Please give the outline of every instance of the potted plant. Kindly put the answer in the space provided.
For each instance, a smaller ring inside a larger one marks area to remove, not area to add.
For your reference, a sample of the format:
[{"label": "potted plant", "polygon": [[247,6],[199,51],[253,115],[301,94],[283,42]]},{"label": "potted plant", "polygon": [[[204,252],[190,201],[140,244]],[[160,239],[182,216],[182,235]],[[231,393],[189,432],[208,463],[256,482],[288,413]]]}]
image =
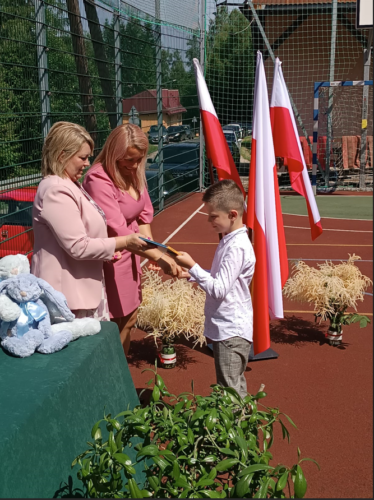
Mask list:
[{"label": "potted plant", "polygon": [[146,270],[143,276],[142,293],[143,299],[138,312],[137,326],[150,333],[146,336],[153,336],[156,343],[161,339],[161,345],[159,355],[160,364],[165,368],[171,368],[176,365],[177,359],[174,344],[177,337],[181,335],[188,339],[192,338],[195,343],[202,344],[206,343],[204,335],[204,318],[205,292],[185,280],[170,279],[164,280],[156,271]]},{"label": "potted plant", "polygon": [[347,261],[334,265],[331,261],[319,264],[317,268],[310,267],[302,261],[295,262],[293,276],[287,281],[283,291],[285,296],[295,301],[306,302],[314,306],[316,320],[329,321],[329,327],[326,337],[331,345],[339,345],[342,341],[343,330],[341,326],[359,322],[361,327],[365,327],[370,322],[369,318],[356,312],[350,313],[346,312],[349,307],[357,311],[357,301],[364,301],[364,292],[373,283],[368,277],[363,275],[354,262],[361,258],[353,254]]},{"label": "potted plant", "polygon": [[[243,400],[234,389],[212,385],[211,395],[203,397],[195,394],[193,383],[191,392],[175,396],[169,393],[162,378],[157,374],[157,365],[149,384],[154,383],[150,404],[144,407],[139,406],[120,413],[113,417],[108,414],[93,426],[88,449],[79,455],[71,465],[79,465],[78,477],[83,483],[86,496],[93,498],[260,498],[304,497],[308,486],[301,465],[306,460],[316,461],[308,458],[300,458],[299,448],[297,463],[290,467],[280,464],[271,466],[272,456],[270,450],[273,444],[275,423],[281,427],[284,439],[290,437],[283,418],[296,428],[292,420],[277,408],[270,408],[259,402],[267,395],[262,390],[255,395],[248,394]],[[138,484],[135,479],[135,463],[139,463],[145,468],[146,484]],[[134,445],[137,451],[136,462],[131,461],[125,450],[135,439],[138,444]],[[105,425],[109,435],[104,441],[102,429]]]}]

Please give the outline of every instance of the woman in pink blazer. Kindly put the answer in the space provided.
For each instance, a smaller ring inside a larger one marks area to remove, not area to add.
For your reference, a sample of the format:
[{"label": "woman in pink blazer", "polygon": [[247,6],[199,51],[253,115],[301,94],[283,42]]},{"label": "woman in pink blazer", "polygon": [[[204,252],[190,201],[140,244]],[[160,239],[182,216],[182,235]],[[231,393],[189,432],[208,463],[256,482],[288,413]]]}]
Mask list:
[{"label": "woman in pink blazer", "polygon": [[[108,229],[108,235],[113,237],[140,233],[144,236],[153,239],[150,226],[153,218],[153,209],[146,186],[145,171],[146,156],[148,148],[148,139],[139,127],[132,124],[120,125],[111,132],[93,167],[88,171],[83,183],[84,188],[104,211],[107,219]],[[135,253],[139,255],[132,254],[126,250],[122,251],[122,258],[117,261],[105,262],[104,267],[105,280],[108,294],[108,300],[110,315],[119,327],[125,354],[129,352],[131,328],[136,324],[137,310],[142,300],[141,291],[141,279],[140,254],[150,258],[166,273],[175,276],[182,273],[182,269],[176,265],[174,260],[156,249]]]},{"label": "woman in pink blazer", "polygon": [[137,251],[148,246],[134,234],[108,237],[105,215],[101,209],[82,188],[78,180],[89,163],[88,157],[92,154],[94,146],[92,139],[86,130],[78,125],[66,122],[58,122],[52,127],[45,140],[42,153],[42,172],[43,178],[38,187],[33,206],[34,250],[31,268],[32,273],[48,282],[57,290],[64,294],[71,310],[79,317],[94,317],[100,320],[109,320],[103,276],[103,262],[120,257],[119,250]]}]

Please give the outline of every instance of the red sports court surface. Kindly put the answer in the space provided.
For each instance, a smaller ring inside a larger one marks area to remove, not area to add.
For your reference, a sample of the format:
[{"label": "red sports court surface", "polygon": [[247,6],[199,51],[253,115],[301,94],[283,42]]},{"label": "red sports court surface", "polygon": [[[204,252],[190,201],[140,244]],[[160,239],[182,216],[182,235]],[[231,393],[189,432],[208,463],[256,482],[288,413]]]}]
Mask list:
[{"label": "red sports court surface", "polygon": [[[249,392],[255,393],[263,382],[268,396],[263,402],[270,406],[276,406],[289,415],[298,427],[298,431],[290,427],[291,442],[283,441],[281,429],[276,429],[277,437],[271,450],[274,456],[273,465],[280,462],[290,466],[297,461],[297,446],[303,455],[317,460],[321,468],[320,472],[312,462],[302,462],[308,485],[307,498],[373,498],[373,325],[361,330],[357,324],[344,328],[344,344],[339,348],[329,346],[324,339],[328,324],[315,324],[311,306],[284,300],[285,320],[271,322],[271,346],[279,355],[278,359],[252,362],[248,364],[246,374]],[[311,266],[328,259],[347,259],[349,254],[355,253],[363,259],[357,264],[364,274],[373,278],[372,221],[332,219],[322,219],[324,232],[315,242],[311,241],[307,217],[284,215],[288,256],[290,260],[304,259]],[[190,253],[205,268],[210,268],[218,237],[207,222],[201,199],[203,195],[198,193],[156,215],[152,225],[154,239]],[[192,349],[192,344],[181,339],[177,345],[177,367],[171,370],[159,369],[170,391],[176,394],[190,389],[191,379],[195,380],[195,393],[204,395],[210,392],[209,385],[216,382],[212,352],[206,347]],[[144,339],[144,332],[136,330],[132,337],[132,343],[128,359],[130,369],[137,391],[143,389],[150,376],[150,372],[140,373],[143,369],[153,365],[156,357],[156,346],[151,338]],[[372,287],[358,311],[373,318]]]}]

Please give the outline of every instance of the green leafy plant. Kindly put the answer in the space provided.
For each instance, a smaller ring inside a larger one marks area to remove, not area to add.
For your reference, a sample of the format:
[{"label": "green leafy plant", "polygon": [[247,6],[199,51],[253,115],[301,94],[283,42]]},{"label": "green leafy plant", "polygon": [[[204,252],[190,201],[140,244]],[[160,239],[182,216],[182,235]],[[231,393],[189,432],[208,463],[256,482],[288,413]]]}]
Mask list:
[{"label": "green leafy plant", "polygon": [[[124,411],[113,417],[109,414],[95,424],[91,431],[92,441],[87,444],[91,447],[76,458],[71,466],[79,465],[78,478],[84,483],[86,496],[98,498],[267,498],[304,497],[308,486],[300,463],[306,460],[315,460],[300,457],[300,449],[297,450],[298,462],[290,467],[282,465],[271,466],[274,423],[280,425],[284,439],[291,440],[284,419],[296,428],[291,419],[277,408],[270,408],[258,402],[267,396],[263,390],[252,396],[248,394],[243,400],[234,389],[213,385],[211,394],[206,397],[195,395],[193,383],[191,392],[175,396],[169,393],[163,380],[157,372],[157,365],[148,384],[153,386],[150,404],[144,407],[138,406],[131,410]],[[136,462],[143,465],[147,479],[143,486],[139,486],[134,478],[135,465],[124,451],[125,446],[134,446],[137,451]],[[101,426],[105,425],[109,435],[107,440],[103,440]],[[134,437],[141,441],[134,445]]]}]

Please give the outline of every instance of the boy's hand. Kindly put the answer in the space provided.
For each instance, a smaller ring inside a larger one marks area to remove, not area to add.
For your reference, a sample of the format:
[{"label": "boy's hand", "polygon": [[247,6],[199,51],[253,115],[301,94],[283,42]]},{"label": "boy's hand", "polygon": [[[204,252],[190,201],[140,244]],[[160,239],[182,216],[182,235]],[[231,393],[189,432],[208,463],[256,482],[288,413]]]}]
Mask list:
[{"label": "boy's hand", "polygon": [[179,275],[178,273],[178,279],[184,279],[182,278],[190,279],[191,277],[191,276],[186,268],[181,267],[181,271]]},{"label": "boy's hand", "polygon": [[195,262],[189,254],[185,252],[179,252],[179,255],[175,256],[174,258],[177,263],[183,267],[189,269],[195,265]]}]

